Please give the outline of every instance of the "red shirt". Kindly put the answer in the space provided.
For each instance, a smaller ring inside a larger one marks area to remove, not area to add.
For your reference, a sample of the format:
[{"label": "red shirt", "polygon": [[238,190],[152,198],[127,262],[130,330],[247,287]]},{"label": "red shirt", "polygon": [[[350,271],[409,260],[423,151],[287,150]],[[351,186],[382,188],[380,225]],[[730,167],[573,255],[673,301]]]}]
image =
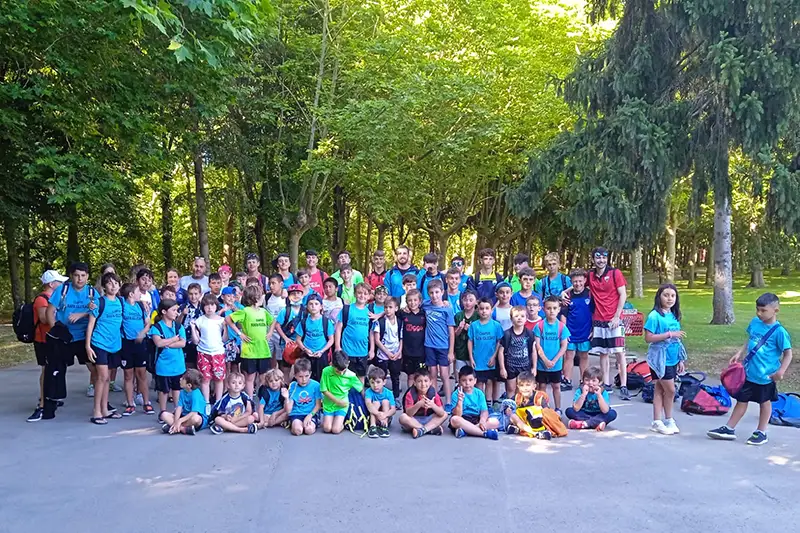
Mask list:
[{"label": "red shirt", "polygon": [[540,317],[539,319],[535,321],[531,321],[527,319],[526,318],[525,328],[531,331],[535,328],[542,319]]},{"label": "red shirt", "polygon": [[626,287],[626,282],[624,277],[620,270],[608,266],[601,276],[597,276],[595,269],[590,270],[588,277],[588,283],[594,305],[594,309],[592,319],[596,321],[610,321],[615,316],[620,297],[618,293],[618,287]]},{"label": "red shirt", "polygon": [[313,289],[320,295],[324,294],[323,289],[323,284],[324,280],[328,277],[326,273],[318,269],[314,274],[310,274],[310,281],[309,286]]},{"label": "red shirt", "polygon": [[41,308],[47,309],[49,302],[48,300],[52,293],[52,289],[48,288],[47,290],[43,291],[35,298],[33,303],[34,319],[34,323],[36,324],[34,342],[41,343],[46,343],[46,333],[50,330],[51,326],[45,322],[40,322],[38,313]]},{"label": "red shirt", "polygon": [[384,279],[386,275],[387,271],[385,269],[380,275],[374,271],[367,275],[366,281],[371,287],[373,291],[379,286],[384,284]]}]

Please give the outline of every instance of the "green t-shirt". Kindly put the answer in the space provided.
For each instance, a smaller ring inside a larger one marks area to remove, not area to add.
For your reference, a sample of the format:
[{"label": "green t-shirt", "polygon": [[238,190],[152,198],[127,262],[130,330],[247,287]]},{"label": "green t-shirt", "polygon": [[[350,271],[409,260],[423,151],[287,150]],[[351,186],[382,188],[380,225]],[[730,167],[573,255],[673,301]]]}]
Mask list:
[{"label": "green t-shirt", "polygon": [[471,317],[466,317],[464,311],[461,311],[455,315],[455,326],[458,327],[462,320],[465,320],[466,326],[462,332],[455,337],[454,350],[455,356],[457,360],[469,362],[468,345],[468,332],[470,324],[479,319],[477,310],[473,310]]},{"label": "green t-shirt", "polygon": [[356,302],[355,294],[355,284],[349,288],[342,283],[340,286],[342,290],[341,297],[345,305],[346,304],[351,304]]},{"label": "green t-shirt", "polygon": [[[360,283],[364,283],[364,278],[361,272],[357,270],[353,269],[352,272],[353,273],[352,280],[354,286]],[[344,283],[339,270],[338,270],[330,276],[336,279],[340,286]]]},{"label": "green t-shirt", "polygon": [[[348,369],[342,374],[338,374],[333,366],[327,366],[322,372],[320,383],[320,388],[321,392],[329,391],[335,397],[341,399],[347,399],[350,389],[354,388],[359,392],[363,389],[363,385],[353,371]],[[323,394],[323,412],[330,413],[340,410],[346,410],[346,407],[339,406],[332,401]]]},{"label": "green t-shirt", "polygon": [[271,357],[270,351],[267,339],[267,334],[270,327],[274,320],[267,310],[263,308],[246,307],[230,314],[231,320],[239,325],[243,333],[251,339],[248,343],[242,342],[241,357],[245,359],[262,359]]}]

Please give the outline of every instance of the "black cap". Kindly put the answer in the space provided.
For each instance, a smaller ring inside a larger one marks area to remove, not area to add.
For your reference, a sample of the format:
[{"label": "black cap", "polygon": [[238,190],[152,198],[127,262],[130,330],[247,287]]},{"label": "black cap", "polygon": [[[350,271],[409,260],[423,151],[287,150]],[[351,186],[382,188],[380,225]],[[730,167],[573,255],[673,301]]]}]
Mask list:
[{"label": "black cap", "polygon": [[311,256],[317,256],[318,258],[318,254],[316,250],[312,249],[309,249],[305,250],[305,255],[306,257]]}]

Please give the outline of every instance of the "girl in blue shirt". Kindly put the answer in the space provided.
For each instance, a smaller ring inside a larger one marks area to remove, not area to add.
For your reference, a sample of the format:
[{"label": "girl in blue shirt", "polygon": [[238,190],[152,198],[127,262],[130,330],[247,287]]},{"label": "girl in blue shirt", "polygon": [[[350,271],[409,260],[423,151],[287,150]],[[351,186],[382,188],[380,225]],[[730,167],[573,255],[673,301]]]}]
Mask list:
[{"label": "girl in blue shirt", "polygon": [[186,344],[186,332],[184,328],[177,320],[179,313],[179,308],[177,302],[171,299],[162,299],[158,307],[159,313],[149,333],[156,348],[155,365],[155,376],[160,412],[159,418],[163,422],[161,415],[166,411],[167,395],[171,393],[174,404],[178,402],[181,389],[180,379],[186,371],[183,349]]},{"label": "girl in blue shirt", "polygon": [[[654,307],[648,316],[643,328],[645,341],[649,344],[647,359],[655,385],[653,407],[653,421],[650,429],[655,432],[667,435],[678,434],[679,430],[672,416],[675,390],[674,378],[684,372],[686,355],[681,340],[685,335],[680,326],[681,313],[677,288],[672,284],[664,284],[658,290],[655,296]],[[664,417],[662,422],[662,410]]]}]

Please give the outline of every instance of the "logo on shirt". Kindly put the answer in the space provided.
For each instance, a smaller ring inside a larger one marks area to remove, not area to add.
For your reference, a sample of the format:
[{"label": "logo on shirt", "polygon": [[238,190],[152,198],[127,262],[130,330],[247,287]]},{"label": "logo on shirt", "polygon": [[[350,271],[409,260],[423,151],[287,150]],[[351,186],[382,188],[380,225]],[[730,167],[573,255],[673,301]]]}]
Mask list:
[{"label": "logo on shirt", "polygon": [[312,398],[307,390],[301,390],[298,397],[295,401],[297,404],[302,405],[307,405],[313,402]]}]

